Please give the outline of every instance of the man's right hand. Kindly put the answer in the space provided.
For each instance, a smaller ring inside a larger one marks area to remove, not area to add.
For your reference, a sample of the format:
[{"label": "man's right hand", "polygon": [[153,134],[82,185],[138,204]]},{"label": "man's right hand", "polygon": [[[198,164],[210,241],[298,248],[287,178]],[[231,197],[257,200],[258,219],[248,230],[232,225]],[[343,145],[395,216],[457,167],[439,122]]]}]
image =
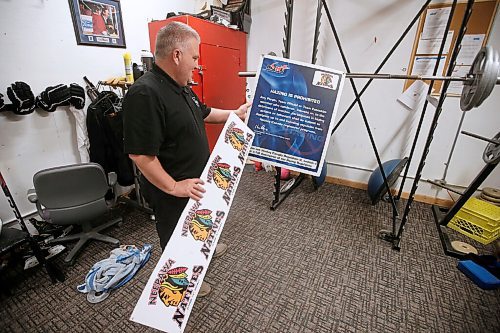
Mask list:
[{"label": "man's right hand", "polygon": [[177,182],[164,170],[156,156],[148,155],[141,155],[129,154],[129,156],[134,162],[142,173],[148,180],[148,181],[159,189],[170,195],[178,197],[188,197],[198,201],[202,199],[205,191],[203,187],[204,183],[202,179],[196,178],[192,178]]},{"label": "man's right hand", "polygon": [[202,199],[205,192],[205,190],[203,186],[204,184],[203,180],[198,178],[193,178],[177,182],[176,183],[174,188],[169,194],[179,197],[188,197],[194,200],[198,201]]}]

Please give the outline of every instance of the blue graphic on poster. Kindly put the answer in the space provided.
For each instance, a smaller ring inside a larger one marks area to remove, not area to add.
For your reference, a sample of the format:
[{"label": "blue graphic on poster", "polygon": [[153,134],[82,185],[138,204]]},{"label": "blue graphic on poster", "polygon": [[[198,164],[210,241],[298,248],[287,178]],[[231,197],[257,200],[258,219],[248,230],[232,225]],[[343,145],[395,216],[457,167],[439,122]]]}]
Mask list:
[{"label": "blue graphic on poster", "polygon": [[264,56],[258,74],[258,79],[252,106],[247,125],[255,132],[255,138],[249,155],[251,159],[269,162],[274,165],[319,177],[323,165],[339,100],[341,95],[345,76],[342,72],[322,67],[282,58]]}]

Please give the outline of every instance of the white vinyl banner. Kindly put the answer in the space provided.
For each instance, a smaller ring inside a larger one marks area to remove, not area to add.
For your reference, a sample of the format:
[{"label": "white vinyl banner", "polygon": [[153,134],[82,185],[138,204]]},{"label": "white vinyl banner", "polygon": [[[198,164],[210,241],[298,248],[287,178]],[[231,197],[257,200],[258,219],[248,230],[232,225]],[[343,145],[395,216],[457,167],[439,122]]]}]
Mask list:
[{"label": "white vinyl banner", "polygon": [[207,270],[228,214],[251,146],[255,135],[235,114],[231,114],[225,125],[201,177],[205,183],[204,187],[206,191],[202,200],[197,201],[190,199],[179,220],[173,234],[146,285],[139,300],[136,305],[130,319],[136,322],[170,333],[184,332],[186,325],[200,287]]}]

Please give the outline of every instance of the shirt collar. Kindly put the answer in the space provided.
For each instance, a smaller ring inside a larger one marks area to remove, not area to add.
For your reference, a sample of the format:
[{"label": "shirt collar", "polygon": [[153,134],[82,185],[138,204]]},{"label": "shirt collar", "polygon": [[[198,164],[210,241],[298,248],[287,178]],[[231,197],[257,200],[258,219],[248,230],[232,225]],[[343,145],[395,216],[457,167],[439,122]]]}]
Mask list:
[{"label": "shirt collar", "polygon": [[163,81],[170,85],[175,92],[179,94],[183,91],[184,87],[182,87],[162,69],[154,63],[153,64],[152,72],[160,76],[161,76],[162,80]]}]

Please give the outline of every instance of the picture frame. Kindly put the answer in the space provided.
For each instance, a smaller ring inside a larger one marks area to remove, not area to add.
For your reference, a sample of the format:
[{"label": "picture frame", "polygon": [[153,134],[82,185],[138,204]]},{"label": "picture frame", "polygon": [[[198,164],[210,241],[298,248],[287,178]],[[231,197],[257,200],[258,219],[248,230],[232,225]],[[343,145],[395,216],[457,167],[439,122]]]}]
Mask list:
[{"label": "picture frame", "polygon": [[78,45],[86,45],[125,48],[126,46],[120,2],[119,0],[68,0],[70,8],[76,39]]}]

